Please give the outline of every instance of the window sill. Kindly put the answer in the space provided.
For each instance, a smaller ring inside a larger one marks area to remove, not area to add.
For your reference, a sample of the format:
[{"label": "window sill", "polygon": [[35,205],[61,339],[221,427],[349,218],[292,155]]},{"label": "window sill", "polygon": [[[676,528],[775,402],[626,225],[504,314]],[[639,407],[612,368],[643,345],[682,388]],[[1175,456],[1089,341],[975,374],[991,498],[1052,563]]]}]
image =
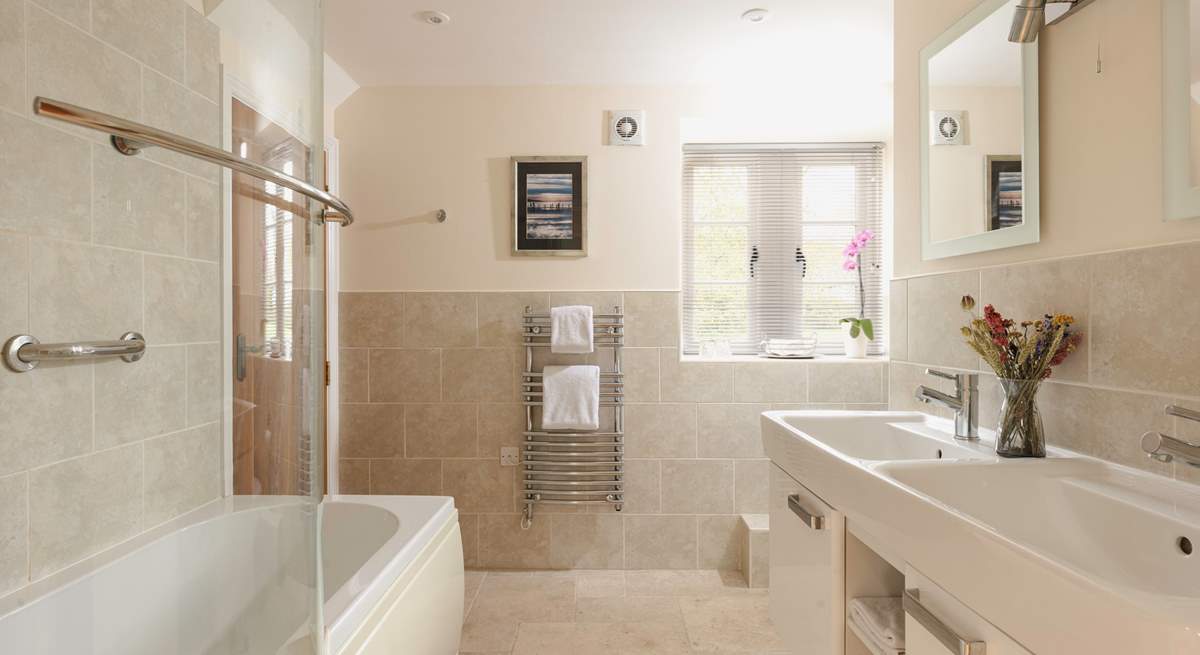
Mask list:
[{"label": "window sill", "polygon": [[865,358],[850,358],[843,355],[818,355],[810,359],[771,358],[754,355],[739,355],[717,358],[708,358],[697,355],[680,355],[679,361],[690,363],[734,363],[763,362],[779,364],[798,363],[871,363],[888,362],[889,358],[887,354],[869,356]]}]

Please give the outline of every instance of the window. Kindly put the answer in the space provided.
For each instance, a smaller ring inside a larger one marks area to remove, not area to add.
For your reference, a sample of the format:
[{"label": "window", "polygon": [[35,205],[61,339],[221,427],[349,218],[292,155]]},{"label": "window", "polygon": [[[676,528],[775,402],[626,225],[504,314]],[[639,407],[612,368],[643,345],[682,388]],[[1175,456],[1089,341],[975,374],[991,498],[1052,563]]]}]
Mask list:
[{"label": "window", "polygon": [[[265,201],[263,205],[262,306],[264,341],[268,356],[291,360],[293,347],[292,304],[294,289],[293,244],[294,214],[286,208],[294,207],[294,192],[264,180]],[[269,154],[268,161],[288,175],[294,175],[294,157],[290,142]]]},{"label": "window", "polygon": [[877,235],[863,254],[864,313],[876,326],[869,353],[882,354],[884,347],[882,257],[882,148],[881,144],[685,145],[683,168],[683,346],[685,354],[697,354],[702,340],[728,340],[735,354],[758,353],[760,341],[769,338],[796,338],[803,332],[816,332],[820,338],[819,352],[833,354],[842,352],[840,319],[860,315],[858,272],[842,270],[842,249],[858,231],[869,227]]}]

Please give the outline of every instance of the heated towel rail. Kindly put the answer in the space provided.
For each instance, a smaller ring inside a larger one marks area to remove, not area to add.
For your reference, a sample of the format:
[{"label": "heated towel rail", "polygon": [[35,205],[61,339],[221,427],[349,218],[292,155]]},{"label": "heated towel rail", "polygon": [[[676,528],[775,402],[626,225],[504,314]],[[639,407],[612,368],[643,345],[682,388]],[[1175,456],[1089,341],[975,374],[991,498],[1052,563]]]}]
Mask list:
[{"label": "heated towel rail", "polygon": [[[601,371],[599,404],[602,424],[612,428],[594,431],[548,431],[539,429],[544,392],[541,354],[549,355],[551,331],[549,313],[535,313],[527,306],[523,318],[523,337],[526,354],[521,393],[526,410],[523,455],[524,506],[521,525],[524,529],[531,526],[534,504],[579,505],[612,505],[617,512],[623,508],[624,455],[624,374],[622,368],[622,349],[624,338],[624,314],[618,305],[612,314],[596,314],[593,318],[593,342],[600,359],[611,353],[611,371]],[[599,364],[604,368],[609,362],[603,361]]]}]

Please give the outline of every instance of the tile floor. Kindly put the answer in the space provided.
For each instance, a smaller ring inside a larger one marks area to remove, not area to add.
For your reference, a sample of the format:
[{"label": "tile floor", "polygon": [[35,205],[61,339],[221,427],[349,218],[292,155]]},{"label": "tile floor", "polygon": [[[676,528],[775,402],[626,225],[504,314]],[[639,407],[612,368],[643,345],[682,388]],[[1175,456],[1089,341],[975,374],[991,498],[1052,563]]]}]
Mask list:
[{"label": "tile floor", "polygon": [[765,589],[749,589],[740,573],[708,570],[467,572],[466,615],[460,652],[464,655],[723,655],[742,654],[765,655],[783,652],[783,646],[770,623]]}]

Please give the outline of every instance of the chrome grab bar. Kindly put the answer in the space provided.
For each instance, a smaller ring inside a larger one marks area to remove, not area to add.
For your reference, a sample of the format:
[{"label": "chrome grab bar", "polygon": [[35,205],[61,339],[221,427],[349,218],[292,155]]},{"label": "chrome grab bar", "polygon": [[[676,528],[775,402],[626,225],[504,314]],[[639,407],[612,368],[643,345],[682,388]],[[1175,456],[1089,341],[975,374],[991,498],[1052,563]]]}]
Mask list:
[{"label": "chrome grab bar", "polygon": [[825,530],[825,517],[821,515],[816,515],[809,512],[800,504],[800,499],[799,494],[792,494],[787,496],[788,505],[792,512],[797,515],[806,526],[813,530]]},{"label": "chrome grab bar", "polygon": [[276,170],[238,157],[222,149],[145,125],[64,102],[37,96],[34,100],[34,112],[39,115],[110,134],[114,148],[123,154],[133,156],[146,147],[156,146],[252,176],[298,192],[324,205],[319,223],[332,222],[347,226],[353,223],[354,217],[350,208],[340,199],[309,183]]},{"label": "chrome grab bar", "polygon": [[123,361],[131,363],[139,360],[145,355],[146,343],[142,335],[136,332],[126,332],[119,340],[70,343],[59,343],[43,344],[30,335],[18,335],[11,338],[4,344],[3,357],[6,365],[15,372],[25,372],[34,369],[41,361],[91,359],[107,357],[120,357]]},{"label": "chrome grab bar", "polygon": [[986,655],[986,642],[964,638],[955,632],[945,623],[920,602],[918,589],[905,589],[902,601],[904,612],[914,619],[951,652],[957,655]]}]

